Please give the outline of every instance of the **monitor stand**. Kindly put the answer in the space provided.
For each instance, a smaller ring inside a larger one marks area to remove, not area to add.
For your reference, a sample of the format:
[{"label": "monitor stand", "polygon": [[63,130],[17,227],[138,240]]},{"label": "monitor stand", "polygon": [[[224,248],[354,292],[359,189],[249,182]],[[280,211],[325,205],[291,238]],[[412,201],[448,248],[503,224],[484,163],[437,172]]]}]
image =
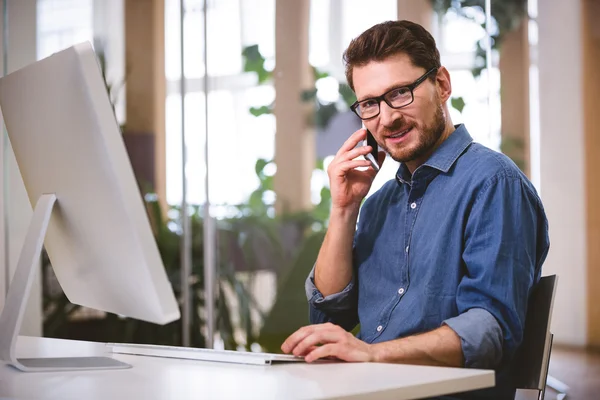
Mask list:
[{"label": "monitor stand", "polygon": [[39,199],[35,207],[33,214],[18,261],[17,267],[9,287],[8,293],[4,307],[0,316],[0,361],[11,365],[22,371],[30,372],[43,371],[86,370],[107,369],[119,369],[128,368],[132,366],[109,357],[42,358],[27,358],[17,359],[15,354],[16,340],[20,330],[25,309],[37,267],[49,221],[56,199],[56,194],[43,194]]}]

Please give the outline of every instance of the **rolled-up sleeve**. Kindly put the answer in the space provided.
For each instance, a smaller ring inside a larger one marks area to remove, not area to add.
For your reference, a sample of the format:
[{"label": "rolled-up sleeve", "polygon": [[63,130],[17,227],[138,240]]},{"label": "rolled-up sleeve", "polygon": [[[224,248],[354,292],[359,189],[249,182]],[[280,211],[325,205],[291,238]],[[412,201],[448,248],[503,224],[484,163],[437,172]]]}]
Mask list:
[{"label": "rolled-up sleeve", "polygon": [[455,317],[445,320],[444,324],[448,326],[456,332],[460,339],[466,367],[477,368],[488,368],[496,366],[501,360],[502,356],[502,349],[503,337],[501,328],[493,315],[485,309],[477,308],[473,308]]},{"label": "rolled-up sleeve", "polygon": [[459,315],[443,322],[457,333],[461,340],[466,367],[483,368],[494,368],[503,361],[511,358],[522,341],[529,293],[540,274],[541,265],[548,251],[547,221],[536,194],[517,177],[501,174],[491,178],[481,190],[474,204],[466,224],[463,257],[467,271],[459,284],[456,301]]},{"label": "rolled-up sleeve", "polygon": [[340,292],[325,296],[316,288],[314,281],[314,266],[306,280],[305,287],[307,297],[309,305],[309,316],[311,324],[330,322],[337,324],[349,331],[353,329],[358,324],[357,303],[357,290],[354,275],[348,285]]}]

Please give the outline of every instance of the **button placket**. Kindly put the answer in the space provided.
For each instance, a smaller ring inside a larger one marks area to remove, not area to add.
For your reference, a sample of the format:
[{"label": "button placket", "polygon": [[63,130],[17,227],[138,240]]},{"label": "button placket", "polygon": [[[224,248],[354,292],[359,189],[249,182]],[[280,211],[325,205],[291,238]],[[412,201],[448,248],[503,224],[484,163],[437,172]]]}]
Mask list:
[{"label": "button placket", "polygon": [[408,194],[408,206],[405,221],[405,264],[406,266],[403,278],[397,291],[397,295],[400,300],[406,292],[407,289],[410,284],[409,278],[410,276],[409,272],[410,264],[410,244],[412,237],[412,235],[419,209],[419,205],[424,194],[423,186],[415,183]]}]

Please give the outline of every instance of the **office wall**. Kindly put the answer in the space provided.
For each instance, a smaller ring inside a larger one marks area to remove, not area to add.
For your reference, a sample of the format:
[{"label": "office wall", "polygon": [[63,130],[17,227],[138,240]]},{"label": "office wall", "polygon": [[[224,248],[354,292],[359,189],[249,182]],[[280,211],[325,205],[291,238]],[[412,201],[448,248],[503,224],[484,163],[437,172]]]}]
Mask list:
[{"label": "office wall", "polygon": [[547,0],[538,3],[539,45],[538,63],[539,68],[540,150],[540,178],[541,194],[550,223],[551,249],[544,267],[544,274],[559,274],[557,295],[555,300],[552,329],[555,335],[555,342],[584,346],[587,342],[587,298],[586,275],[587,268],[585,154],[584,110],[583,87],[585,80],[583,74],[583,58],[581,1]]},{"label": "office wall", "polygon": [[581,27],[583,36],[584,61],[583,78],[585,83],[584,88],[584,110],[585,150],[586,189],[587,257],[587,325],[587,344],[596,348],[600,348],[600,209],[600,177],[597,172],[600,168],[600,115],[598,111],[600,104],[600,78],[597,73],[600,56],[600,28],[596,22],[600,16],[600,2],[593,0],[583,0],[582,5],[582,23]]},{"label": "office wall", "polygon": [[[3,215],[4,225],[8,228],[3,232],[8,240],[2,242],[1,248],[4,256],[8,251],[8,257],[3,256],[0,260],[0,280],[5,281],[0,284],[0,288],[6,287],[6,266],[4,260],[8,262],[8,276],[13,275],[32,213],[32,210],[12,151],[9,145],[2,153],[1,172],[6,181],[2,191],[4,202]],[[36,0],[23,0],[15,1],[1,0],[8,1],[8,34],[7,65],[9,73],[18,69],[36,60]],[[34,282],[22,326],[21,334],[28,335],[41,335],[42,331],[41,302],[41,274],[38,273]],[[0,300],[0,307],[3,307],[5,294],[3,293]]]},{"label": "office wall", "polygon": [[[7,251],[5,242],[7,235],[5,231],[6,229],[4,190],[5,185],[4,172],[4,156],[5,152],[4,129],[4,124],[0,109],[0,115],[1,125],[3,130],[2,135],[2,139],[0,139],[0,311],[3,307],[7,289]],[[0,66],[1,68],[4,64],[5,59],[4,54],[4,18],[0,18],[0,59],[2,62]],[[0,9],[4,9],[4,0],[0,0]],[[3,67],[1,73],[4,73]],[[0,15],[4,16],[1,12]]]}]

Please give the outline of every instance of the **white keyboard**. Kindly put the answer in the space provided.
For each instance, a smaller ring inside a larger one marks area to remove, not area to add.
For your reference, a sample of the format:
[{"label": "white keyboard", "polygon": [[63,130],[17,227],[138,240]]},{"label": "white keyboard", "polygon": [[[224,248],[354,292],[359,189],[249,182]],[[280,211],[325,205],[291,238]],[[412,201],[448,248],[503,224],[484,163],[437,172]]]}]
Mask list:
[{"label": "white keyboard", "polygon": [[123,354],[184,359],[244,364],[259,365],[270,365],[274,363],[295,362],[305,362],[304,357],[289,355],[269,353],[241,352],[228,350],[219,350],[172,346],[132,344],[108,343],[106,345],[110,352],[117,354]]}]

